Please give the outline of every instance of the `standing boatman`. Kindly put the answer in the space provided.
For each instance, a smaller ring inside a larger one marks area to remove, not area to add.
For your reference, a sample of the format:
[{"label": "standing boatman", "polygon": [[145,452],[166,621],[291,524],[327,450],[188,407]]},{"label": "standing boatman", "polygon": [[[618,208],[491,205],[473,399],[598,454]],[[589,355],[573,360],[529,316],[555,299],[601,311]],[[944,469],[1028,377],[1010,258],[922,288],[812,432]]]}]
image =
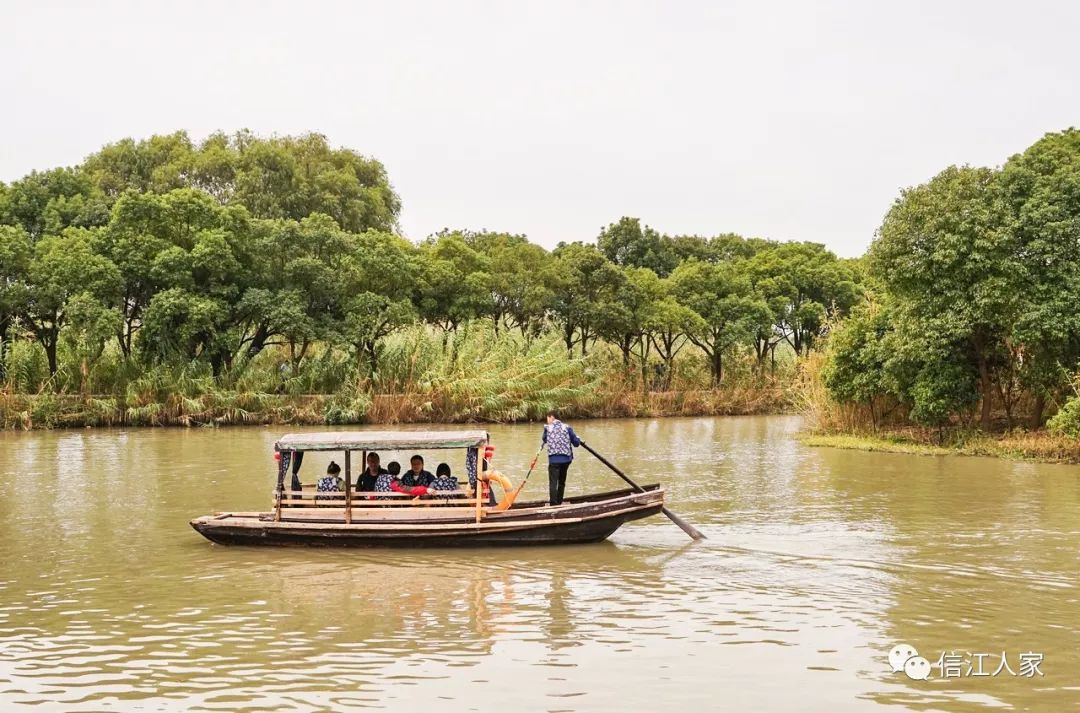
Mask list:
[{"label": "standing boatman", "polygon": [[546,423],[543,434],[542,444],[546,444],[548,452],[549,492],[549,504],[554,505],[560,505],[563,499],[568,469],[573,459],[573,447],[581,446],[581,441],[572,428],[559,420],[555,411],[548,411],[546,418]]}]

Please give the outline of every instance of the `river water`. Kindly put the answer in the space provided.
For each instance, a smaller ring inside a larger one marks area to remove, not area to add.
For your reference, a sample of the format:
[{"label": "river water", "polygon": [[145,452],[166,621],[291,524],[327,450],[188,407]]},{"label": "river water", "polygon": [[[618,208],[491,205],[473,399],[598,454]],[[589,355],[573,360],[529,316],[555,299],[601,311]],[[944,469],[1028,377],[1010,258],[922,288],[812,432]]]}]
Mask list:
[{"label": "river water", "polygon": [[[0,433],[0,710],[306,711],[375,708],[409,711],[651,711],[1065,710],[1080,707],[1080,467],[1025,464],[967,457],[927,457],[806,448],[794,441],[798,418],[738,418],[588,421],[576,425],[590,444],[644,481],[664,481],[670,507],[710,537],[695,544],[663,516],[627,525],[604,544],[518,549],[408,551],[230,548],[209,544],[187,526],[189,518],[217,510],[266,508],[275,475],[271,448],[280,428]],[[539,444],[538,426],[492,426],[499,469],[519,479]],[[621,482],[582,451],[570,472],[569,493],[616,488]],[[921,681],[892,671],[887,655],[900,642],[942,665]],[[532,476],[527,491],[544,498],[546,471]],[[325,466],[313,453],[301,476]]]}]

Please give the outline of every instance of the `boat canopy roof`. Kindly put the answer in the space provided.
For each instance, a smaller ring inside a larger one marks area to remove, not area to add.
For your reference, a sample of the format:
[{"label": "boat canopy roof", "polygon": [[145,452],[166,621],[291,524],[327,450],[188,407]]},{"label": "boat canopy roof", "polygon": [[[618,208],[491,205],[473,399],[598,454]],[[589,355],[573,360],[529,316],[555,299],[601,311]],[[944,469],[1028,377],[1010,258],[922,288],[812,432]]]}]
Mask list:
[{"label": "boat canopy roof", "polygon": [[484,445],[490,437],[486,431],[476,430],[472,431],[364,431],[299,433],[283,435],[274,446],[279,451],[381,450],[428,449],[468,448]]}]

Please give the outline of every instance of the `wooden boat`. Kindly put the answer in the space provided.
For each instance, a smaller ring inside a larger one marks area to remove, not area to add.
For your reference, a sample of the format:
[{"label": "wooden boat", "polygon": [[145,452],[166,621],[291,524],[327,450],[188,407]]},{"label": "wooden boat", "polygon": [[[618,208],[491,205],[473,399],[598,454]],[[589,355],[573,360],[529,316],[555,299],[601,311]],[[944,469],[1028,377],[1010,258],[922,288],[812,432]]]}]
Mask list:
[{"label": "wooden boat", "polygon": [[[274,545],[451,547],[456,546],[593,543],[605,539],[626,522],[658,514],[664,507],[664,491],[658,484],[568,498],[559,506],[550,506],[545,502],[515,502],[523,484],[515,489],[506,477],[491,468],[494,450],[487,431],[289,433],[274,445],[279,468],[270,512],[221,512],[192,519],[190,525],[215,544]],[[359,452],[364,465],[368,451],[428,451],[436,449],[464,449],[469,488],[417,497],[396,493],[356,492],[353,487],[352,453]],[[317,492],[314,485],[301,485],[297,478],[305,453],[313,451],[342,451],[344,492]],[[503,496],[494,502],[489,490],[491,483],[501,483]],[[293,481],[286,491],[285,479],[291,470]]]}]

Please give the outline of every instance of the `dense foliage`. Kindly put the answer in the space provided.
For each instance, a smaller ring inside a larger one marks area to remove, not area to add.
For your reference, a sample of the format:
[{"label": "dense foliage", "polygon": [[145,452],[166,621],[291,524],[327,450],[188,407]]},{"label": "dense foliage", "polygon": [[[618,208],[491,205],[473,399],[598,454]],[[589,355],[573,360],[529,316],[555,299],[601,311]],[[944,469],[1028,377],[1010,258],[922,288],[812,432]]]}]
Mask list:
[{"label": "dense foliage", "polygon": [[[925,426],[976,425],[985,430],[999,424],[1011,428],[1021,416],[1032,428],[1043,424],[1049,405],[1064,405],[1073,394],[1069,380],[1080,363],[1080,130],[1049,134],[998,169],[950,167],[922,185],[904,191],[888,213],[869,252],[868,263],[875,299],[858,309],[834,334],[823,378],[835,399],[864,406],[874,421],[889,413]],[[1074,428],[1076,402],[1063,408],[1059,431]]]},{"label": "dense foliage", "polygon": [[193,142],[183,132],[108,145],[78,166],[35,172],[0,188],[0,374],[7,394],[74,395],[104,411],[119,402],[141,423],[170,403],[178,414],[195,410],[196,399],[214,389],[218,400],[244,411],[230,394],[324,394],[323,415],[329,421],[357,420],[378,407],[379,395],[409,395],[423,407],[454,418],[521,418],[568,398],[609,398],[622,390],[669,392],[732,388],[732,368],[741,385],[767,382],[777,367],[827,344],[819,379],[835,401],[863,411],[870,423],[981,426],[1049,423],[1059,433],[1078,433],[1076,379],[1080,350],[1080,133],[1073,129],[1048,135],[998,168],[949,167],[926,183],[903,191],[886,216],[865,259],[843,261],[818,244],[733,236],[670,236],[627,216],[605,227],[593,241],[567,241],[550,251],[512,233],[445,230],[414,244],[396,233],[401,204],[380,162],[347,149],[335,149],[319,134],[264,139],[245,132]]},{"label": "dense foliage", "polygon": [[[519,372],[493,370],[502,384],[483,383],[492,400],[536,388],[534,411],[558,401],[559,386],[542,375],[553,359],[582,386],[598,377],[579,364],[597,350],[612,354],[607,383],[643,390],[670,390],[682,363],[700,364],[701,383],[683,380],[679,388],[725,384],[731,360],[762,378],[774,368],[778,354],[805,354],[862,296],[860,267],[812,243],[780,243],[725,234],[714,237],[668,236],[626,217],[602,230],[596,242],[564,242],[551,252],[515,234],[446,230],[414,244],[395,233],[401,203],[380,163],[346,149],[334,149],[320,135],[263,139],[242,131],[236,135],[214,134],[198,145],[182,133],[108,145],[78,166],[33,173],[0,188],[0,358],[8,391],[106,396],[129,393],[141,383],[153,394],[171,378],[208,379],[226,390],[255,382],[262,393],[349,393],[351,401],[335,404],[333,421],[360,412],[347,404],[405,388],[388,375],[407,369],[397,336],[421,330],[445,364],[457,363],[460,343],[478,352],[469,363],[482,370],[486,353],[517,352]],[[461,343],[450,337],[468,329],[490,336]],[[475,374],[457,378],[459,386],[483,378]],[[517,414],[510,405],[498,413]]]}]

